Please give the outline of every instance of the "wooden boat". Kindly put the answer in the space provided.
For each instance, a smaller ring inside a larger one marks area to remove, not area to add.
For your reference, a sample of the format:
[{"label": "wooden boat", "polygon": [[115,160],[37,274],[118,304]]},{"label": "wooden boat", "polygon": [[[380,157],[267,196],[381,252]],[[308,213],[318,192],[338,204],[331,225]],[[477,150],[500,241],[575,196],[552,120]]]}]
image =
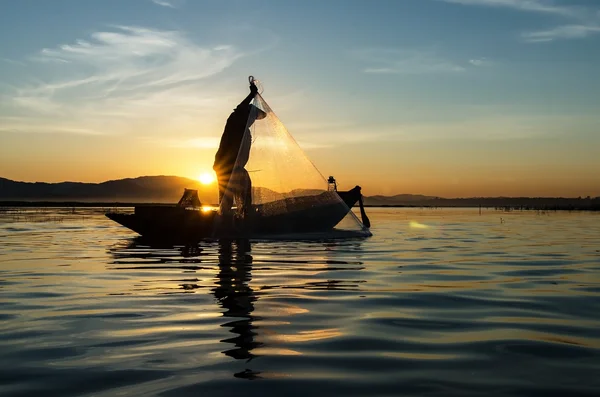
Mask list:
[{"label": "wooden boat", "polygon": [[136,206],[133,214],[113,212],[105,214],[108,218],[136,232],[145,238],[163,241],[196,241],[208,238],[237,238],[268,237],[297,234],[332,232],[358,201],[361,205],[361,212],[365,226],[369,227],[362,205],[361,188],[357,186],[349,191],[325,191],[319,194],[288,198],[252,206],[250,213],[242,221],[232,215],[228,217],[218,214],[217,210],[212,208],[201,208],[196,191],[186,189],[182,198],[177,205],[142,205]]}]

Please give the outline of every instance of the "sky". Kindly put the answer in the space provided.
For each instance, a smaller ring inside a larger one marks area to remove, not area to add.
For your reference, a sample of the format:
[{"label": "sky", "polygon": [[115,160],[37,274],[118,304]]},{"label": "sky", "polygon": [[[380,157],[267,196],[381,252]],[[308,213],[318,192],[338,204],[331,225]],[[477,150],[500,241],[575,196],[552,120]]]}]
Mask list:
[{"label": "sky", "polygon": [[175,175],[193,178],[212,171],[214,156],[227,117],[248,92],[248,75],[260,79],[265,99],[323,176],[334,175],[342,189],[362,185],[364,195],[413,193],[449,197],[494,196],[600,196],[600,0],[306,0],[302,1],[174,0],[53,0],[0,0],[0,177],[23,181],[69,181],[96,182],[145,175]]}]

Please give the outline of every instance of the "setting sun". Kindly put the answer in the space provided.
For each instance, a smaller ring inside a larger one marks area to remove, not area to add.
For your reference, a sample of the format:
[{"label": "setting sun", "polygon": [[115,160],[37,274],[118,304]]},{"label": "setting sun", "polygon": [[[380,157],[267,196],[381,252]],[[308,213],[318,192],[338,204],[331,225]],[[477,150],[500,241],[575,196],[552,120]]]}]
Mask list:
[{"label": "setting sun", "polygon": [[207,185],[212,183],[215,181],[215,177],[213,173],[205,172],[203,172],[198,176],[197,180],[203,184]]}]

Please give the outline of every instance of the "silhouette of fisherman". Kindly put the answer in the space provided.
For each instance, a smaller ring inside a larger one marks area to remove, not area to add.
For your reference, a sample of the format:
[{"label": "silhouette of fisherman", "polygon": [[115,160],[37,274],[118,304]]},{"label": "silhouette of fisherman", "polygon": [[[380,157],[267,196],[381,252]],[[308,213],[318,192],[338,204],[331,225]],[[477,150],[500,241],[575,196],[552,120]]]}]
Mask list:
[{"label": "silhouette of fisherman", "polygon": [[219,187],[219,201],[221,213],[228,213],[231,209],[234,199],[238,208],[238,215],[246,216],[251,205],[251,180],[245,166],[248,161],[251,142],[250,129],[255,120],[265,118],[267,114],[250,103],[258,93],[254,78],[250,75],[250,93],[235,109],[228,118],[224,130],[215,159],[213,167],[216,173]]}]

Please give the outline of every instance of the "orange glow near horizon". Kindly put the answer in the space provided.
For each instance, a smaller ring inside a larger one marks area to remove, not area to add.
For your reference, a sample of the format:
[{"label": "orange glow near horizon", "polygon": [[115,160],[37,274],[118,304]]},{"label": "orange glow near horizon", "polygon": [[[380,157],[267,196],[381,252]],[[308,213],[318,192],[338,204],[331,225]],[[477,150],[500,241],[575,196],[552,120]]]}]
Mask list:
[{"label": "orange glow near horizon", "polygon": [[[348,190],[359,184],[365,196],[381,195],[416,194],[445,197],[520,196],[573,197],[600,196],[600,177],[597,171],[598,165],[582,149],[573,160],[564,153],[551,151],[542,159],[534,150],[527,151],[527,158],[511,156],[505,161],[492,158],[477,158],[467,146],[454,149],[451,156],[437,150],[433,142],[426,146],[418,144],[402,143],[397,145],[391,144],[380,147],[368,147],[361,151],[354,146],[341,146],[333,150],[323,149],[307,151],[307,155],[322,174],[336,176],[340,190]],[[16,136],[11,140],[12,150],[0,144],[0,177],[17,181],[54,183],[67,181],[93,183],[142,176],[166,175],[187,177],[202,184],[199,194],[202,202],[216,203],[218,195],[213,169],[214,149],[187,149],[164,147],[159,149],[147,142],[136,143],[132,138],[124,137],[121,145],[105,142],[96,137],[72,137],[60,151],[49,151],[55,143],[50,136],[39,136],[33,141]],[[111,161],[106,161],[107,152],[111,153]],[[457,158],[464,159],[464,163],[457,164]],[[426,154],[429,160],[422,160]]]}]

